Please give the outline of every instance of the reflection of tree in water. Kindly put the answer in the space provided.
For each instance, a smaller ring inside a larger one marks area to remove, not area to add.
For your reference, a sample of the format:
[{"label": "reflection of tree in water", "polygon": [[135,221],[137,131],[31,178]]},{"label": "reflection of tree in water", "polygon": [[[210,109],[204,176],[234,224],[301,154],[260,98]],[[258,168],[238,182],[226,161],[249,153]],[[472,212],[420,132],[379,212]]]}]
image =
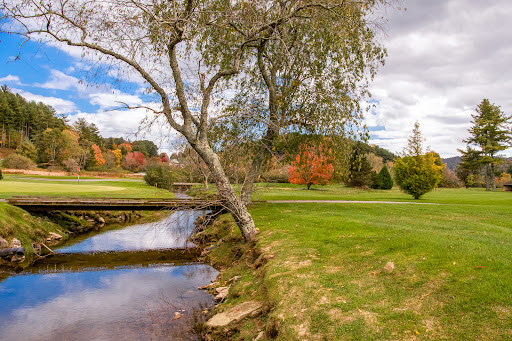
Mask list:
[{"label": "reflection of tree in water", "polygon": [[176,211],[168,218],[145,225],[145,230],[144,237],[150,240],[156,240],[159,238],[165,238],[165,240],[172,242],[174,248],[180,248],[195,247],[192,243],[188,242],[196,227],[195,223],[197,219],[209,213],[209,211],[203,210],[183,210],[179,211]]},{"label": "reflection of tree in water", "polygon": [[194,277],[205,278],[215,278],[218,272],[214,268],[207,266],[200,266],[196,267],[187,267],[181,272],[182,276],[188,279],[193,279]]}]

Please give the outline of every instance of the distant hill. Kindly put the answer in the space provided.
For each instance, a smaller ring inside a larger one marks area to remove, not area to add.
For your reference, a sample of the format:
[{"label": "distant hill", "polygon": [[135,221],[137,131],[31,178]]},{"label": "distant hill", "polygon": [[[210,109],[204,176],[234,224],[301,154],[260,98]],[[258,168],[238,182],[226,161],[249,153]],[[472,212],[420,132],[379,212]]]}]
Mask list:
[{"label": "distant hill", "polygon": [[461,156],[456,156],[454,157],[446,158],[442,159],[443,163],[446,163],[446,165],[450,170],[454,171],[457,166],[461,161]]}]

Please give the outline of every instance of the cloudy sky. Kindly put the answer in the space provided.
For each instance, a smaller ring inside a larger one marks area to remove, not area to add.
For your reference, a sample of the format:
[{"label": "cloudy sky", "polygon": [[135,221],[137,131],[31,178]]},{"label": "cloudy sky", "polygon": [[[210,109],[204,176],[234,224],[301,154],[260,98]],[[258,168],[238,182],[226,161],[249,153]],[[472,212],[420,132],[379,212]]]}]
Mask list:
[{"label": "cloudy sky", "polygon": [[[370,142],[399,153],[403,148],[415,122],[419,121],[428,146],[445,157],[458,155],[457,148],[464,148],[463,139],[467,137],[467,130],[476,106],[485,98],[500,106],[505,113],[512,114],[512,73],[510,63],[512,59],[512,27],[512,3],[508,0],[404,0],[402,5],[406,10],[386,10],[387,27],[382,39],[388,50],[388,58],[372,85],[372,95],[377,104],[376,109],[365,118],[372,134]],[[97,86],[90,85],[87,81],[79,83],[84,75],[78,54],[48,46],[41,47],[35,44],[25,44],[21,60],[8,64],[18,52],[19,39],[0,34],[0,84],[6,84],[14,91],[31,100],[41,101],[53,106],[58,112],[67,115],[72,122],[81,116],[98,125],[103,136],[121,136],[132,139],[146,138],[154,140],[164,152],[174,148],[169,142],[175,135],[159,128],[163,124],[156,124],[150,133],[135,135],[140,122],[147,115],[142,109],[131,112],[111,110],[119,107],[119,101],[134,105],[140,105],[150,100],[143,93],[143,84],[136,81],[124,83],[121,90],[113,88],[106,78],[105,84]],[[505,154],[512,155],[511,149]]]}]

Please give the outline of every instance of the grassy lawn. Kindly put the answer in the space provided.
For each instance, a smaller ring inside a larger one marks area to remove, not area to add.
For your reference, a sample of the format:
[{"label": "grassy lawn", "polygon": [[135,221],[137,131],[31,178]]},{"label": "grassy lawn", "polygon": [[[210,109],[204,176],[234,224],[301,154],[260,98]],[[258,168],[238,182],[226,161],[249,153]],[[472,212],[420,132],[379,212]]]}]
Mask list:
[{"label": "grassy lawn", "polygon": [[173,198],[174,196],[172,192],[147,185],[144,181],[134,181],[130,179],[113,179],[116,181],[95,181],[67,182],[59,181],[62,177],[53,182],[51,177],[45,177],[46,180],[36,180],[25,178],[15,175],[4,175],[4,179],[0,181],[0,198],[7,198],[16,195],[55,196],[76,196],[91,197],[148,198]]},{"label": "grassy lawn", "polygon": [[465,204],[490,205],[498,204],[507,198],[512,198],[512,193],[506,193],[499,189],[498,192],[487,192],[481,188],[460,188],[456,189],[438,188],[431,192],[426,194],[417,200],[402,192],[396,186],[391,190],[382,190],[362,189],[346,187],[342,185],[315,186],[310,190],[306,190],[304,186],[289,184],[277,184],[261,183],[256,185],[256,189],[253,194],[253,200],[257,201],[272,200],[344,200],[367,201],[388,201],[411,202],[423,202]]},{"label": "grassy lawn", "polygon": [[[251,212],[259,229],[258,245],[268,256],[269,262],[256,272],[240,262],[225,274],[225,279],[241,273],[244,278],[232,288],[233,294],[225,305],[233,305],[252,297],[266,300],[272,308],[263,320],[245,320],[235,338],[249,339],[270,325],[278,326],[277,340],[421,340],[508,340],[512,339],[512,225],[510,218],[512,193],[489,193],[481,190],[439,189],[427,195],[419,202],[437,202],[443,205],[339,204],[317,203],[270,204],[262,203],[253,205]],[[334,186],[324,187],[322,191],[304,191],[287,184],[283,190],[273,189],[258,192],[256,196],[263,199],[335,199],[408,201],[407,196],[396,191],[360,191]],[[387,262],[394,262],[395,268],[391,274],[383,270]],[[222,247],[211,253],[215,260],[215,253],[227,252]],[[230,234],[237,235],[236,228]]]}]

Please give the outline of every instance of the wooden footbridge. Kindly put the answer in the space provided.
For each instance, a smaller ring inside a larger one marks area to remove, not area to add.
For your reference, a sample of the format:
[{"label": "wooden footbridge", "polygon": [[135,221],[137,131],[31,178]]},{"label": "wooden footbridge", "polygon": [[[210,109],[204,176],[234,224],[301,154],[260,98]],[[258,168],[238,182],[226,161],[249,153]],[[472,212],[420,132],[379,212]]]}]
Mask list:
[{"label": "wooden footbridge", "polygon": [[223,208],[221,201],[216,199],[211,200],[195,199],[134,198],[96,198],[74,197],[44,197],[22,196],[17,196],[6,200],[10,204],[24,209],[28,211],[44,211],[61,210],[70,211],[74,210],[83,211],[99,211],[103,210],[108,211],[114,210],[131,211],[140,211],[145,210],[149,211],[162,210],[210,210],[216,212],[221,211]]}]

